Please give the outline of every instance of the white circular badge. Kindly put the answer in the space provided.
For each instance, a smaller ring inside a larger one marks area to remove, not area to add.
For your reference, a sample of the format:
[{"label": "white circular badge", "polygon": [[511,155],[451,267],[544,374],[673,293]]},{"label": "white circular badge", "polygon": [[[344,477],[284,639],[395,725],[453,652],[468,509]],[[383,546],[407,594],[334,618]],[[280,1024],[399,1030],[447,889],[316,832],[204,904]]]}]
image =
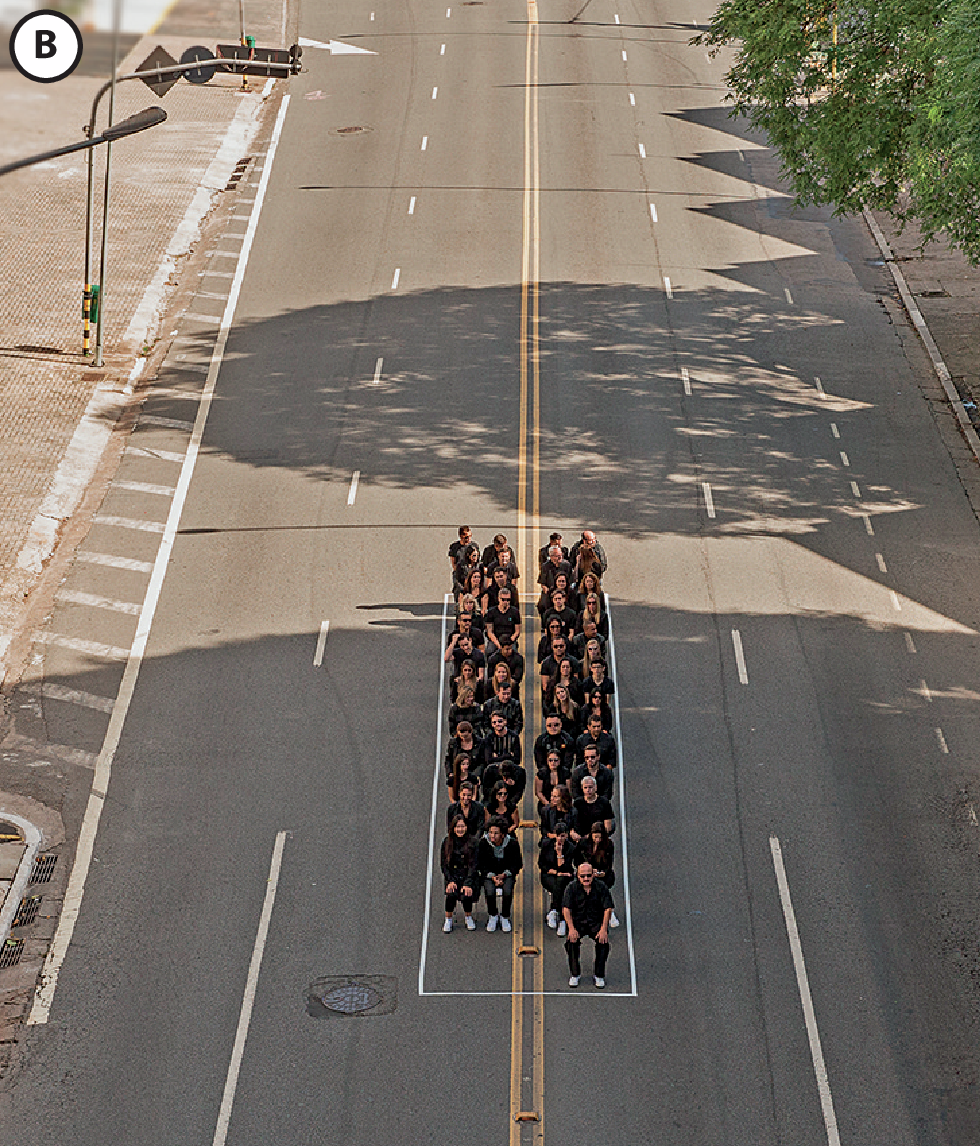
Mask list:
[{"label": "white circular badge", "polygon": [[51,10],[40,10],[23,17],[12,30],[9,43],[11,59],[18,70],[29,79],[44,83],[55,82],[68,76],[77,66],[81,59],[83,47],[81,34],[77,26],[67,15]]}]

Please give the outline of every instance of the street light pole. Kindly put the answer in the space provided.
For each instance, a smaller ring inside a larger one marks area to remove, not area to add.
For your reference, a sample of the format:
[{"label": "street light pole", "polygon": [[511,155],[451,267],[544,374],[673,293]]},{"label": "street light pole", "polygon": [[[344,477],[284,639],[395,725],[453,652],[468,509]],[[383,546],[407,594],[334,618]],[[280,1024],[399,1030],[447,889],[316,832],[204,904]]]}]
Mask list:
[{"label": "street light pole", "polygon": [[[103,209],[99,287],[100,292],[96,333],[96,353],[95,366],[100,368],[103,364],[105,290],[108,240],[108,214],[110,187],[110,170],[112,141],[106,145]],[[113,124],[119,37],[122,12],[122,0],[114,0],[113,13],[113,33],[112,64],[108,116],[108,127]]]}]

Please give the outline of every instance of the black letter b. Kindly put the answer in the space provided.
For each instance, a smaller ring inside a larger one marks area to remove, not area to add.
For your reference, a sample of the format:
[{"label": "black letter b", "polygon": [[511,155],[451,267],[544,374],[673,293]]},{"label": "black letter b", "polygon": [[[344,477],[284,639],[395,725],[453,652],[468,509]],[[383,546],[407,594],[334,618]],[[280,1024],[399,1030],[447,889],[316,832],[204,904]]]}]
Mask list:
[{"label": "black letter b", "polygon": [[36,31],[36,44],[35,53],[37,59],[47,59],[53,57],[56,53],[55,38],[55,32],[51,29],[41,29]]}]

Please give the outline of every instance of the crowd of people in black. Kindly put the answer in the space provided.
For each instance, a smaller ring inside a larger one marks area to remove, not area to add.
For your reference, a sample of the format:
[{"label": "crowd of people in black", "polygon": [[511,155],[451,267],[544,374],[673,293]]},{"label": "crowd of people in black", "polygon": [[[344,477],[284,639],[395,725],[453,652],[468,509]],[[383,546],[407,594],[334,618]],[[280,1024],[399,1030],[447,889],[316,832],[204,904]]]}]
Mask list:
[{"label": "crowd of people in black", "polygon": [[545,727],[534,740],[531,760],[522,759],[523,707],[519,696],[527,665],[519,647],[522,633],[521,575],[506,537],[498,533],[482,551],[465,525],[449,549],[456,620],[444,655],[450,678],[449,739],[444,761],[448,790],[447,835],[439,852],[445,884],[445,932],[452,932],[457,905],[462,906],[466,929],[476,930],[473,911],[482,891],[488,915],[486,930],[511,932],[511,899],[524,862],[520,840],[521,806],[531,768],[539,825],[538,870],[548,903],[546,922],[565,942],[572,988],[581,978],[580,948],[583,935],[595,942],[594,984],[604,988],[610,928],[619,926],[610,889],[615,885],[615,819],[612,802],[618,758],[611,703],[615,687],[607,670],[606,647],[609,631],[601,582],[607,570],[606,555],[593,530],[585,530],[570,550],[556,531],[538,554],[537,609],[543,628],[536,655]]}]

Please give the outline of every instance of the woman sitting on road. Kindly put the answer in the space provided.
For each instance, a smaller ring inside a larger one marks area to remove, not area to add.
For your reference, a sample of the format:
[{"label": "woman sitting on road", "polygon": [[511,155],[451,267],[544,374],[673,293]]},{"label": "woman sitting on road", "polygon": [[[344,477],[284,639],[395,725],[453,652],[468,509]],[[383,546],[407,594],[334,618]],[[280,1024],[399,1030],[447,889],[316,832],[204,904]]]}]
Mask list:
[{"label": "woman sitting on road", "polygon": [[448,834],[443,842],[440,855],[445,884],[445,913],[444,932],[451,932],[453,927],[453,916],[458,901],[462,903],[467,930],[475,930],[475,923],[472,917],[473,902],[478,889],[477,872],[477,839],[468,833],[466,820],[463,815],[457,815],[453,818]]},{"label": "woman sitting on road", "polygon": [[451,705],[449,712],[449,725],[451,734],[455,734],[458,724],[462,721],[469,721],[475,730],[479,730],[482,725],[482,706],[475,701],[476,689],[468,685],[461,685],[457,691],[456,702]]},{"label": "woman sitting on road", "polygon": [[560,717],[562,724],[562,729],[574,737],[579,736],[579,707],[572,699],[567,686],[557,683],[553,689],[550,703],[545,703],[545,715],[555,714]]},{"label": "woman sitting on road", "polygon": [[575,632],[581,632],[585,621],[591,619],[596,624],[597,630],[604,640],[608,640],[608,634],[609,630],[608,619],[602,609],[601,597],[597,594],[591,593],[586,596],[583,611],[576,617]]},{"label": "woman sitting on road", "polygon": [[488,810],[491,818],[498,817],[507,822],[509,832],[516,830],[520,822],[520,815],[517,805],[513,802],[510,787],[501,779],[494,785]]},{"label": "woman sitting on road", "polygon": [[[574,862],[576,867],[582,863],[591,863],[595,877],[600,880],[611,890],[616,880],[614,868],[615,858],[615,844],[606,831],[605,825],[601,820],[597,820],[592,825],[588,834],[581,839],[574,849]],[[620,925],[614,911],[609,925],[616,928]]]},{"label": "woman sitting on road", "polygon": [[555,837],[557,823],[561,821],[567,824],[570,820],[573,812],[573,804],[570,793],[566,785],[560,783],[552,791],[549,805],[541,811],[540,816],[542,839]]},{"label": "woman sitting on road", "polygon": [[538,808],[539,817],[543,816],[546,809],[554,803],[553,797],[559,787],[567,784],[571,774],[568,765],[562,762],[562,758],[559,750],[553,749],[547,753],[545,765],[537,770],[534,785]]}]

